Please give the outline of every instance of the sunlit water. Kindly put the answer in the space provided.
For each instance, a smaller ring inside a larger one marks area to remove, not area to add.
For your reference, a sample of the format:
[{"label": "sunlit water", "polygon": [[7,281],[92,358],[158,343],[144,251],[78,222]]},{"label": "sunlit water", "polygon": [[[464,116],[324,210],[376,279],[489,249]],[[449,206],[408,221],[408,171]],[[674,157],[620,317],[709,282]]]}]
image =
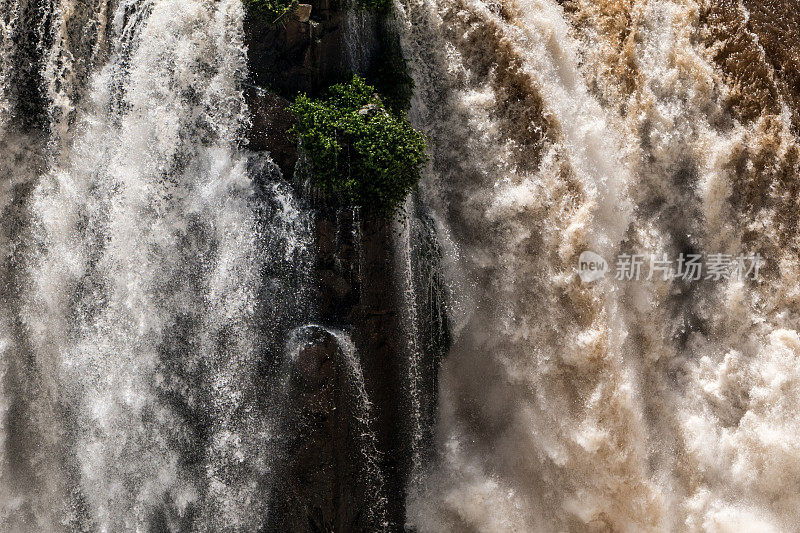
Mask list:
[{"label": "sunlit water", "polygon": [[[800,343],[797,318],[798,268],[796,219],[798,147],[789,93],[747,26],[747,9],[684,1],[539,1],[403,0],[404,44],[417,85],[411,120],[429,135],[432,160],[421,189],[443,229],[443,241],[455,248],[443,263],[453,295],[454,341],[443,370],[437,438],[439,456],[428,469],[424,486],[410,495],[410,522],[425,531],[791,531],[797,528],[800,451],[796,445]],[[762,254],[768,265],[757,280],[615,281],[614,260],[622,252],[677,256],[681,253]],[[583,284],[575,273],[583,250],[598,252],[611,264],[612,273],[594,284]],[[788,3],[768,2],[766,23],[777,29],[797,28]]]},{"label": "sunlit water", "polygon": [[[409,117],[428,137],[431,158],[418,194],[409,199],[391,245],[394,255],[410,426],[407,524],[421,531],[794,531],[800,521],[800,433],[798,191],[797,19],[788,2],[700,3],[690,0],[551,1],[400,0],[396,27],[417,88]],[[169,0],[102,2],[0,0],[0,530],[12,531],[258,531],[268,523],[279,461],[290,453],[284,414],[296,334],[314,326],[314,217],[266,157],[242,149],[248,115],[241,88],[247,72],[240,1]],[[613,269],[621,253],[676,257],[683,253],[761,254],[766,263],[757,280],[616,280]],[[375,524],[385,524],[387,499],[405,497],[384,492],[372,410],[358,353],[347,331],[322,328],[335,338],[358,431],[350,455],[361,467]],[[374,45],[370,15],[350,14],[345,56],[360,70]],[[589,249],[607,260],[612,270],[603,280],[584,284],[576,274],[580,254]],[[449,347],[438,381],[430,354]],[[438,387],[436,420],[425,405]]]}]

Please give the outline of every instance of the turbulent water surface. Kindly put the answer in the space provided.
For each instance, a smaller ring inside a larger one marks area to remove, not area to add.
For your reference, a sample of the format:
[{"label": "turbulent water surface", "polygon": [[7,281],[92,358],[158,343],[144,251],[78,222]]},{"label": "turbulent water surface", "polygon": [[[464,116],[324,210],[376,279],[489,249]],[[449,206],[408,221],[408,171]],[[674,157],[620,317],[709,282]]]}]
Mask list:
[{"label": "turbulent water surface", "polygon": [[[371,527],[388,529],[386,502],[406,499],[406,528],[422,531],[796,531],[800,522],[800,241],[800,17],[795,0],[398,0],[395,25],[416,87],[409,118],[428,137],[430,162],[393,235],[409,413],[411,465],[406,490],[387,494],[360,356],[347,332],[315,326],[313,215],[266,157],[243,149],[249,118],[242,88],[248,73],[240,0],[0,0],[0,531],[266,531],[288,447],[291,369],[308,330],[334,338],[348,386],[356,429],[347,454],[360,465]],[[765,263],[758,276],[742,279],[615,279],[615,259],[622,253],[677,257],[681,254],[761,255]],[[435,421],[420,406],[437,381],[420,340],[446,337],[449,348],[438,378],[439,400]],[[359,65],[371,46],[370,15],[347,17],[349,63]],[[613,272],[587,284],[575,272],[586,249],[606,258]],[[447,319],[425,307],[446,286]]]},{"label": "turbulent water surface", "polygon": [[[405,43],[418,89],[411,118],[430,136],[432,160],[423,193],[458,250],[446,263],[453,290],[455,341],[443,370],[438,433],[440,460],[431,468],[424,488],[411,496],[410,521],[422,530],[539,531],[795,531],[800,520],[797,402],[800,398],[798,311],[798,18],[793,2],[606,1],[602,0],[483,2],[467,0],[404,1]],[[615,281],[582,284],[575,274],[580,252],[589,249],[611,260],[621,252],[676,256],[682,253],[761,254],[767,263],[758,280]]]}]

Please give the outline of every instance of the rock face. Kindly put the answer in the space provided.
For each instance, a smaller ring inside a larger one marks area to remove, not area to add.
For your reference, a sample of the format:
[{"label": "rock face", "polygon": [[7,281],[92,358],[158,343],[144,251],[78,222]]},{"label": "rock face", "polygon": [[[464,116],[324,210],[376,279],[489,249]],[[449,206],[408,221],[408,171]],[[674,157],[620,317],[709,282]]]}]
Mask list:
[{"label": "rock face", "polygon": [[276,163],[285,177],[291,178],[298,155],[297,144],[287,132],[295,122],[295,118],[289,110],[289,101],[282,97],[254,85],[245,87],[245,95],[250,113],[251,125],[248,134],[248,149],[255,151],[268,151],[272,160]]},{"label": "rock face", "polygon": [[358,423],[358,395],[341,341],[334,334],[319,326],[308,326],[296,332],[296,353],[290,379],[285,424],[292,436],[288,444],[288,457],[279,474],[272,500],[273,504],[267,531],[380,531],[383,526],[383,516],[370,508],[372,500],[364,462],[358,453],[362,446],[362,429]]},{"label": "rock face", "polygon": [[358,301],[351,311],[350,320],[353,325],[353,339],[362,357],[363,371],[367,392],[373,404],[376,437],[382,460],[380,464],[388,497],[387,510],[391,522],[399,530],[405,520],[405,487],[410,468],[411,427],[408,419],[409,407],[404,351],[400,343],[402,333],[398,318],[400,305],[396,298],[400,291],[395,285],[394,265],[395,261],[392,252],[392,229],[389,221],[367,219],[361,222],[358,264],[359,272]]},{"label": "rock face", "polygon": [[[294,123],[285,98],[300,92],[315,93],[350,76],[353,69],[362,73],[370,68],[377,40],[370,37],[383,30],[378,19],[360,12],[357,22],[324,0],[312,3],[310,15],[300,10],[276,26],[250,20],[246,25],[252,85],[245,90],[252,117],[248,148],[257,151],[268,151],[285,178],[296,183],[295,187],[314,212],[316,258],[312,272],[317,288],[315,307],[320,326],[307,326],[303,331],[291,376],[285,423],[292,435],[273,495],[268,531],[402,531],[405,514],[405,489],[411,468],[412,424],[409,417],[408,378],[399,313],[398,295],[391,221],[361,215],[357,209],[334,205],[303,190],[295,173],[298,155],[295,141],[284,133]],[[353,388],[353,369],[346,364],[341,341],[332,332],[349,333],[362,374],[362,390],[371,405],[370,432],[377,470],[383,496],[379,502],[372,482],[365,478],[365,443],[357,440],[366,428],[358,426],[358,394]]]},{"label": "rock face", "polygon": [[347,55],[342,53],[345,47],[343,43],[344,11],[332,7],[331,0],[315,0],[306,8],[298,9],[284,17],[275,24],[253,17],[248,17],[245,23],[245,31],[251,77],[254,83],[281,94],[289,95],[298,92],[315,93],[344,78],[350,73]]}]

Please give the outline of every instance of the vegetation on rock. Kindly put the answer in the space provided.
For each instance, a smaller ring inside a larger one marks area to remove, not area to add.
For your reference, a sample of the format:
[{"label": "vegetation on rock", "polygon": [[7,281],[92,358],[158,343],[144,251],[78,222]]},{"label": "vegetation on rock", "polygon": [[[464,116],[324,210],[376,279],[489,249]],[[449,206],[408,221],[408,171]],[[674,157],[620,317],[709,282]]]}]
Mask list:
[{"label": "vegetation on rock", "polygon": [[291,108],[298,120],[290,131],[299,137],[303,151],[308,155],[312,168],[314,186],[345,203],[362,206],[367,210],[381,214],[390,214],[400,205],[419,180],[421,167],[426,159],[425,151],[426,147],[423,136],[413,128],[404,116],[389,109],[373,87],[356,75],[350,83],[331,86],[325,99],[312,99],[305,95],[298,96]]},{"label": "vegetation on rock", "polygon": [[259,18],[268,23],[272,24],[276,22],[286,14],[294,10],[298,5],[298,0],[243,0],[248,16],[254,16]]}]

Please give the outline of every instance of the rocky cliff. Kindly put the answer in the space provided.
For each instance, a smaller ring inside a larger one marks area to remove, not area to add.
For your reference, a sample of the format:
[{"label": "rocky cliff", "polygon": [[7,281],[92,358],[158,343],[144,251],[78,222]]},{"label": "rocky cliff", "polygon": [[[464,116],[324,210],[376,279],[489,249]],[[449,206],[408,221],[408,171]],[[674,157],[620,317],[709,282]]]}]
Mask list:
[{"label": "rocky cliff", "polygon": [[[299,341],[285,423],[293,429],[279,483],[275,486],[268,531],[401,531],[405,520],[405,493],[412,467],[412,447],[419,445],[419,406],[414,410],[409,392],[409,372],[400,298],[404,288],[396,267],[399,262],[394,244],[393,220],[361,214],[361,209],[338,205],[308,190],[302,178],[303,162],[299,160],[297,142],[286,133],[295,120],[288,108],[290,98],[299,92],[315,94],[355,73],[368,74],[392,38],[382,18],[356,7],[349,10],[325,0],[302,7],[275,24],[262,20],[248,19],[246,26],[251,82],[245,89],[252,123],[248,138],[251,151],[266,151],[314,214],[315,260],[313,269],[319,325],[305,328]],[[350,365],[335,332],[348,332],[363,376],[364,393],[370,408],[372,443],[355,442],[366,433],[358,427],[359,391],[353,389]],[[380,495],[365,493],[377,490],[364,479],[364,471],[372,467],[361,451],[374,446]],[[424,419],[432,420],[436,384],[435,370],[429,380]],[[434,339],[427,343],[437,355],[442,351],[444,323],[440,322]],[[439,365],[429,356],[426,365],[431,371]],[[422,305],[440,306],[441,302],[426,302]]]}]

